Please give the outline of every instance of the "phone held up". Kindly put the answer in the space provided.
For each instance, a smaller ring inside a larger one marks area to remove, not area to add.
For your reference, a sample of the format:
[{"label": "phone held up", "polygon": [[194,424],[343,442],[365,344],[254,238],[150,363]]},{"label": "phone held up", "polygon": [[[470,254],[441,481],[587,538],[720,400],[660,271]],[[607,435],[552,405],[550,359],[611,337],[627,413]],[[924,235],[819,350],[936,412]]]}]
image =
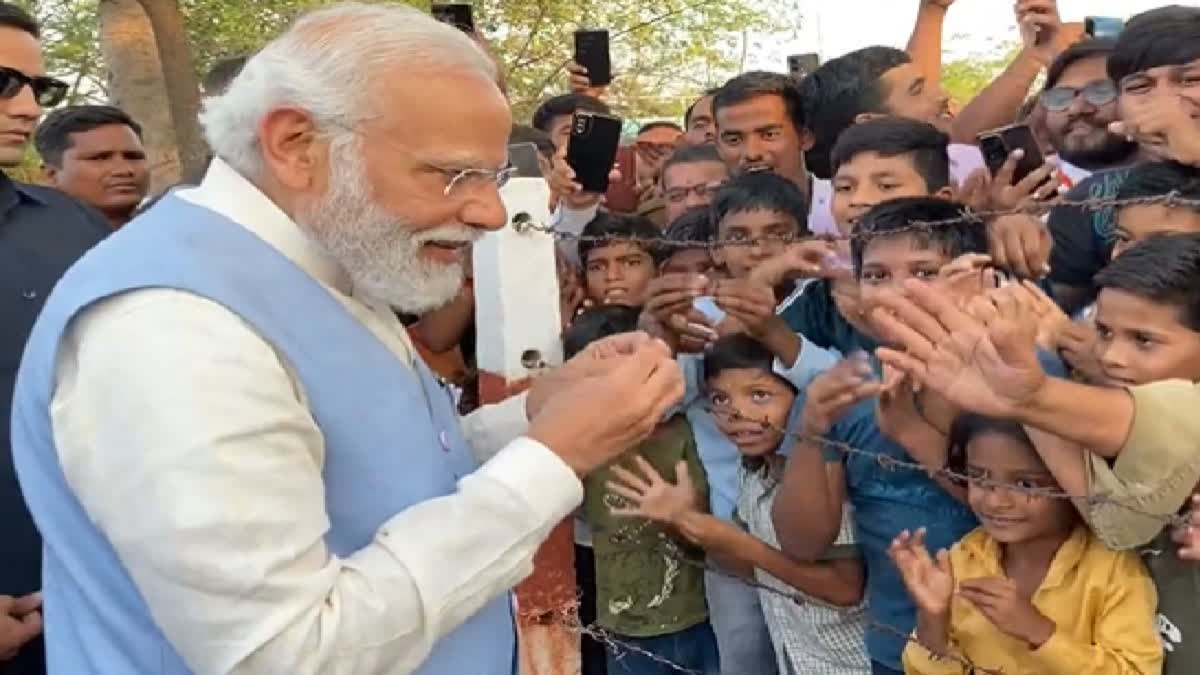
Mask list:
[{"label": "phone held up", "polygon": [[431,15],[440,22],[453,26],[470,35],[474,35],[476,31],[473,16],[472,5],[465,3],[433,3],[431,7]]},{"label": "phone held up", "polygon": [[622,120],[616,117],[595,112],[577,111],[573,118],[566,156],[567,163],[575,173],[577,182],[582,186],[585,192],[600,194],[607,192],[609,185],[609,175],[613,168],[622,132]]},{"label": "phone held up", "polygon": [[787,58],[788,73],[796,80],[802,79],[817,69],[820,65],[820,59],[819,54],[815,53],[790,54]]},{"label": "phone held up", "polygon": [[586,68],[589,81],[593,86],[606,86],[612,82],[612,73],[609,40],[609,31],[602,29],[597,30],[579,30],[574,33],[574,62]]},{"label": "phone held up", "polygon": [[978,135],[977,139],[987,167],[993,176],[997,174],[1012,153],[1019,149],[1023,151],[1023,156],[1018,162],[1013,179],[1013,184],[1018,183],[1042,166],[1045,161],[1037,142],[1029,126],[1024,124],[1015,124],[984,132]]}]

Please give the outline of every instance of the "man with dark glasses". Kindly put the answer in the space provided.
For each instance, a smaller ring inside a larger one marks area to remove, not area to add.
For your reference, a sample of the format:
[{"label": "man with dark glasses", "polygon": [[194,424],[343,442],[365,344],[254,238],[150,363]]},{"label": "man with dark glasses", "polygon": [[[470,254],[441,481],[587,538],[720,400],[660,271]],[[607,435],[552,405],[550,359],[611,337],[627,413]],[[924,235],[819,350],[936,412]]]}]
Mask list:
[{"label": "man with dark glasses", "polygon": [[25,506],[14,472],[8,422],[17,367],[32,325],[52,287],[71,264],[104,236],[107,229],[100,216],[57,191],[15,183],[2,172],[21,165],[43,109],[60,103],[68,92],[67,84],[46,76],[35,21],[21,9],[0,1],[0,318],[0,449],[0,662],[0,671],[7,675],[42,675],[46,670],[41,638],[40,596],[35,593],[41,588],[41,540]]},{"label": "man with dark glasses", "polygon": [[1064,172],[1076,182],[1093,172],[1127,164],[1132,161],[1137,145],[1109,132],[1108,126],[1118,118],[1118,90],[1116,84],[1110,80],[1106,71],[1106,65],[1114,45],[1112,40],[1093,39],[1077,43],[1063,52],[1049,68],[1045,87],[1038,100],[1044,112],[1049,138],[1064,166]]}]

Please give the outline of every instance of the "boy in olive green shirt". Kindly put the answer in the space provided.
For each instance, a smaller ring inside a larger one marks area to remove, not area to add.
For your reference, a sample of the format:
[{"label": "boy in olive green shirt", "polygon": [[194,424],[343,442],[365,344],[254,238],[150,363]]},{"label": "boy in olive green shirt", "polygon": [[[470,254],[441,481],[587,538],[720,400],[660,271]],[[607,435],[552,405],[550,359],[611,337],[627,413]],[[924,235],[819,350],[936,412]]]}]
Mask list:
[{"label": "boy in olive green shirt", "polygon": [[[655,433],[612,465],[585,478],[584,515],[592,531],[595,564],[598,626],[611,634],[617,644],[608,654],[608,675],[666,675],[679,672],[678,668],[704,675],[717,675],[719,668],[715,638],[708,620],[703,567],[686,563],[681,558],[703,561],[703,554],[676,539],[663,526],[647,520],[613,516],[612,509],[625,507],[621,499],[608,491],[613,466],[632,466],[632,459],[638,455],[666,475],[674,476],[677,464],[685,461],[699,503],[708,504],[708,486],[690,425],[681,414],[662,423]],[[636,330],[639,309],[613,305],[589,309],[578,317],[564,335],[564,353],[568,357],[602,337]]]}]

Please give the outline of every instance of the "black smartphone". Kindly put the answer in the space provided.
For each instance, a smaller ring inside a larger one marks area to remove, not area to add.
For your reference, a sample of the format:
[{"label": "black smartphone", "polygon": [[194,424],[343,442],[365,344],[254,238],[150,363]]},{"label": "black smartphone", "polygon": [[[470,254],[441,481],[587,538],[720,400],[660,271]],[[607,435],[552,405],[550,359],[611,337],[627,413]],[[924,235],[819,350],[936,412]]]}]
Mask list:
[{"label": "black smartphone", "polygon": [[431,5],[431,14],[436,20],[453,26],[472,36],[476,31],[473,16],[472,5],[465,3],[436,3]]},{"label": "black smartphone", "polygon": [[524,178],[543,178],[537,146],[533,143],[516,143],[508,146],[509,165],[516,169],[515,177]]},{"label": "black smartphone", "polygon": [[622,132],[622,119],[599,113],[580,111],[574,115],[566,155],[567,163],[575,173],[577,181],[586,192],[600,194],[607,192],[609,185],[609,175],[613,168]]},{"label": "black smartphone", "polygon": [[599,30],[577,30],[574,34],[575,47],[574,58],[575,63],[587,69],[588,77],[591,84],[595,86],[604,86],[610,84],[612,80],[612,73],[609,46],[609,33],[606,29]]},{"label": "black smartphone", "polygon": [[791,76],[797,79],[801,79],[816,70],[820,65],[820,59],[819,54],[815,53],[790,54],[787,58],[788,71]]},{"label": "black smartphone", "polygon": [[1121,19],[1113,17],[1087,17],[1085,20],[1085,32],[1090,36],[1094,38],[1115,38],[1119,36],[1124,29],[1125,21]]},{"label": "black smartphone", "polygon": [[1045,162],[1031,129],[1025,124],[1016,124],[980,133],[977,139],[987,167],[993,176],[997,174],[1010,155],[1019,148],[1025,154],[1017,165],[1013,179],[1013,184],[1019,183],[1031,173],[1042,167]]}]

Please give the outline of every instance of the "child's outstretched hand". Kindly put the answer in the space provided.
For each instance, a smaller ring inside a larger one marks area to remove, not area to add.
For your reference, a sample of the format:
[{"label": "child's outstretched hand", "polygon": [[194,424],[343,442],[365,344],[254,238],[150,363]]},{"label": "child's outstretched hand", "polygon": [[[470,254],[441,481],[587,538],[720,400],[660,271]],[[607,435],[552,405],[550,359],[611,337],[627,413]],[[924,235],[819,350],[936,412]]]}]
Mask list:
[{"label": "child's outstretched hand", "polygon": [[946,618],[949,614],[955,583],[948,552],[943,549],[937,553],[936,558],[930,555],[925,545],[925,531],[922,527],[914,535],[905,530],[894,540],[889,549],[889,555],[900,572],[907,589],[920,611],[935,617]]},{"label": "child's outstretched hand", "polygon": [[668,524],[675,524],[685,515],[698,509],[698,494],[691,480],[687,463],[681,460],[676,466],[676,480],[674,484],[667,482],[650,463],[639,455],[634,457],[636,472],[618,465],[611,467],[614,479],[607,483],[608,490],[629,502],[632,506],[610,509],[613,515],[619,517],[640,517]]},{"label": "child's outstretched hand", "polygon": [[1200,494],[1192,497],[1192,506],[1189,517],[1189,524],[1176,530],[1173,537],[1180,546],[1179,553],[1180,558],[1200,563]]},{"label": "child's outstretched hand", "polygon": [[801,420],[801,433],[810,436],[823,436],[829,432],[833,425],[856,404],[879,393],[882,387],[881,383],[873,379],[868,362],[864,355],[858,354],[842,361],[816,378],[807,389]]},{"label": "child's outstretched hand", "polygon": [[1039,648],[1055,633],[1056,625],[1032,605],[1031,601],[1020,592],[1013,580],[1005,578],[980,578],[962,581],[959,586],[959,594],[969,601],[1001,631],[1028,644],[1032,650]]}]

